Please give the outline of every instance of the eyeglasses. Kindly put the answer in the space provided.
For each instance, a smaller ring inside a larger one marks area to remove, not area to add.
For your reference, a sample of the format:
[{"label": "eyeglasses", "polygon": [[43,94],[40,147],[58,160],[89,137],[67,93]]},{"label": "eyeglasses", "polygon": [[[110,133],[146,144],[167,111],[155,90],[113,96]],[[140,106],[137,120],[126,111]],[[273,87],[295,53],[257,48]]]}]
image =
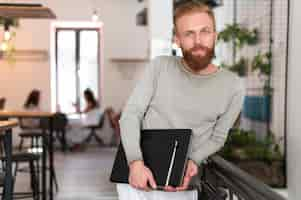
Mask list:
[{"label": "eyeglasses", "polygon": [[[207,37],[213,34],[214,32],[215,34],[215,31],[207,27],[206,27],[202,29],[198,32],[198,33],[200,37]],[[183,36],[189,38],[194,38],[196,36],[197,32],[193,31],[189,31],[191,30],[184,32]]]}]

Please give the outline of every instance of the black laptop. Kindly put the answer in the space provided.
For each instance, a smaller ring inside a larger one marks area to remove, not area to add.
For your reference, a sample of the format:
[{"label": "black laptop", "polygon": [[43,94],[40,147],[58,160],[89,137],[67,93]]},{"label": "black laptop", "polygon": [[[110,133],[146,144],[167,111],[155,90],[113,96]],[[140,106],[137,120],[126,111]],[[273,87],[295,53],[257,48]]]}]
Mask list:
[{"label": "black laptop", "polygon": [[[142,152],[144,162],[147,167],[149,167],[152,172],[158,187],[161,188],[168,185],[175,187],[181,185],[185,170],[187,158],[188,151],[192,133],[192,129],[147,129],[141,131],[141,138],[140,145]],[[129,170],[127,161],[123,146],[121,141],[118,149],[113,166],[110,179],[112,182],[119,183],[128,183]]]}]

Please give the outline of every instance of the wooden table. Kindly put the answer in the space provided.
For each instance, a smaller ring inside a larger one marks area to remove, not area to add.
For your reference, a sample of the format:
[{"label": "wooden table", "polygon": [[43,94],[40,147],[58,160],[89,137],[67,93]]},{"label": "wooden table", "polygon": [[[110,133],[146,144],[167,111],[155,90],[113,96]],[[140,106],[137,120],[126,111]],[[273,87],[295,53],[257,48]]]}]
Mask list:
[{"label": "wooden table", "polygon": [[44,119],[48,119],[49,125],[49,143],[48,147],[49,157],[48,159],[49,163],[49,198],[47,198],[47,183],[46,185],[47,177],[47,153],[46,138],[47,134],[45,129],[43,129],[43,133],[45,133],[43,138],[43,142],[42,165],[42,200],[47,200],[45,199],[53,200],[53,181],[54,173],[53,175],[54,170],[53,159],[53,122],[54,113],[50,112],[31,111],[9,110],[1,110],[0,113],[0,117],[7,118],[31,118]]},{"label": "wooden table", "polygon": [[3,199],[8,200],[12,200],[13,198],[13,184],[12,165],[12,128],[17,126],[18,125],[17,121],[9,120],[11,121],[0,121],[0,133],[5,133],[4,138],[4,146],[6,161],[5,159],[6,164],[5,171],[5,176],[4,181],[5,189],[3,193],[4,197]]}]

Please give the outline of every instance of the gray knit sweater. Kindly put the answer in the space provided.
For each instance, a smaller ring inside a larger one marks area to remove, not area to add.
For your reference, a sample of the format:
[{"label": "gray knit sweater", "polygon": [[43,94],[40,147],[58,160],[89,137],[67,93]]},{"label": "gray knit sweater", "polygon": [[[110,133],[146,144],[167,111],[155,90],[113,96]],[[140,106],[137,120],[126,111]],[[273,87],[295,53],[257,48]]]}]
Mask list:
[{"label": "gray knit sweater", "polygon": [[240,78],[233,73],[225,69],[220,68],[217,72],[207,75],[199,75],[193,74],[185,69],[181,62],[181,58],[164,56],[154,59],[149,66],[147,66],[144,74],[134,89],[123,111],[120,121],[121,133],[121,137],[125,150],[128,162],[135,160],[142,159],[142,154],[139,145],[140,129],[149,129],[188,128],[193,130],[191,146],[189,154],[189,158],[199,164],[209,156],[221,149],[225,142],[229,130],[233,125],[239,114],[243,103],[245,89]]}]

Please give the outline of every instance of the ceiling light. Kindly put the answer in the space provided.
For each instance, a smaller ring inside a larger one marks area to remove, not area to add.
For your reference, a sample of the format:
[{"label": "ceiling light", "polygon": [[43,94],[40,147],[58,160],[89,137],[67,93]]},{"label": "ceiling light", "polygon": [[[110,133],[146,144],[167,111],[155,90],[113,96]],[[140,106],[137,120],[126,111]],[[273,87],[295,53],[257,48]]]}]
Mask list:
[{"label": "ceiling light", "polygon": [[6,41],[2,42],[1,46],[1,50],[4,52],[8,49],[8,45]]},{"label": "ceiling light", "polygon": [[4,25],[4,40],[7,41],[11,38],[10,31],[9,33],[9,28],[11,21],[9,20],[5,20]]},{"label": "ceiling light", "polygon": [[11,36],[11,34],[9,30],[8,30],[4,32],[4,40],[6,41],[10,40]]},{"label": "ceiling light", "polygon": [[92,17],[92,21],[97,22],[99,19],[99,17],[96,9],[95,11],[94,9]]}]

